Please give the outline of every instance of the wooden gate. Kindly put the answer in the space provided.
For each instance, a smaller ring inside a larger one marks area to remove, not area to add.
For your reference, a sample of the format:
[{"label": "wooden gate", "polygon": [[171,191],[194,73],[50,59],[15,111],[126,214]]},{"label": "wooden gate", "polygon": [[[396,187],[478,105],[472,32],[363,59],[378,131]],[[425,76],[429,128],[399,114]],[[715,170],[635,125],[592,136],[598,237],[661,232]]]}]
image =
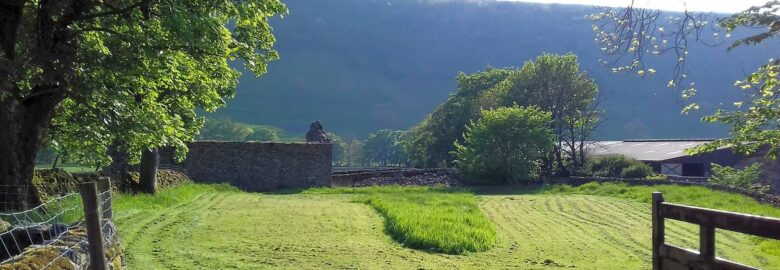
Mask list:
[{"label": "wooden gate", "polygon": [[[655,191],[652,195],[652,224],[653,270],[670,269],[758,269],[753,267],[726,260],[715,256],[715,228],[779,240],[780,240],[780,219],[743,214],[668,203],[664,202],[662,193]],[[699,251],[688,250],[665,243],[665,219],[672,219],[700,225],[700,242]]]}]

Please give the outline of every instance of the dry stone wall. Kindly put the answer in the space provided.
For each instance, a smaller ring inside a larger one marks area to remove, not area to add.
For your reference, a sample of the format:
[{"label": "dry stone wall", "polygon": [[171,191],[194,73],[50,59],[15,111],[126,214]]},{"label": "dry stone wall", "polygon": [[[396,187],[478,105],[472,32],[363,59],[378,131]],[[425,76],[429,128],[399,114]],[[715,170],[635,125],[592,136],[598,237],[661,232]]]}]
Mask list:
[{"label": "dry stone wall", "polygon": [[161,166],[182,168],[183,172],[195,182],[204,183],[228,183],[246,191],[268,191],[286,188],[301,188],[317,186],[329,186],[331,171],[331,144],[321,143],[277,143],[255,142],[229,142],[201,141],[188,143],[189,151],[185,160],[181,164],[174,162],[172,151],[161,151]]}]

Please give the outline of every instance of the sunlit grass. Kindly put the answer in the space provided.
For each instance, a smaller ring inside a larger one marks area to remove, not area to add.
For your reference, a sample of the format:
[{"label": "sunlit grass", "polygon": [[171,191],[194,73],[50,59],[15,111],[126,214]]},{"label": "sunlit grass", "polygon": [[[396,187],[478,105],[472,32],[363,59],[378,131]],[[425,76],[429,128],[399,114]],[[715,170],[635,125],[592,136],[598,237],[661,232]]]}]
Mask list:
[{"label": "sunlit grass", "polygon": [[[652,201],[651,194],[656,191],[662,192],[666,202],[690,205],[714,209],[772,217],[780,217],[780,209],[766,204],[762,204],[751,198],[743,195],[713,190],[705,187],[695,186],[664,185],[648,186],[630,186],[625,184],[607,183],[590,183],[576,187],[566,185],[543,188],[540,193],[555,194],[583,194],[616,197],[649,203]],[[776,258],[780,257],[780,241],[758,237],[751,237],[756,245],[755,251]]]},{"label": "sunlit grass", "polygon": [[443,253],[456,254],[471,252],[486,251],[496,244],[496,232],[491,223],[479,209],[475,196],[467,191],[458,189],[454,190],[431,187],[396,187],[347,188],[331,189],[315,189],[306,191],[306,193],[361,194],[355,201],[366,203],[372,207],[385,218],[385,231],[394,239],[405,246],[411,248]]},{"label": "sunlit grass", "polygon": [[125,214],[129,212],[144,210],[162,209],[168,207],[181,203],[191,201],[199,195],[208,193],[225,192],[239,192],[238,189],[227,184],[211,184],[207,185],[201,184],[187,183],[171,188],[163,189],[154,195],[146,194],[115,194],[113,201],[114,212]]},{"label": "sunlit grass", "polygon": [[606,196],[615,197],[650,203],[651,201],[651,193],[657,191],[662,192],[666,202],[691,205],[708,208],[773,217],[780,217],[780,208],[776,208],[766,204],[762,204],[751,198],[740,194],[731,193],[713,190],[705,187],[695,186],[664,185],[648,186],[630,186],[625,184],[611,183],[589,183],[577,187],[573,187],[566,185],[547,187],[541,190],[540,193],[553,194],[580,194]]}]

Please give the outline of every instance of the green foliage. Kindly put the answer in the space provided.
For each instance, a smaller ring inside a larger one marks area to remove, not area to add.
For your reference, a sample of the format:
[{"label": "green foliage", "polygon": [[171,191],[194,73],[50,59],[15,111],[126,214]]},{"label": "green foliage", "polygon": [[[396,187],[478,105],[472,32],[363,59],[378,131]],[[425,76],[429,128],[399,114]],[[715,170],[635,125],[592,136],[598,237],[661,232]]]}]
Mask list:
[{"label": "green foliage", "polygon": [[449,153],[454,150],[453,142],[461,140],[467,124],[478,117],[481,107],[478,102],[483,94],[509,77],[516,70],[509,68],[498,68],[488,67],[483,71],[471,74],[459,73],[456,78],[457,88],[455,92],[451,94],[445,102],[439,106],[426,118],[419,124],[410,130],[403,143],[405,150],[414,166],[427,167],[434,167],[444,163],[448,163],[451,158]]},{"label": "green foliage", "polygon": [[255,127],[251,130],[253,131],[247,138],[247,140],[252,141],[271,142],[275,142],[280,140],[279,132],[277,129],[268,127]]},{"label": "green foliage", "polygon": [[404,131],[396,130],[383,129],[369,135],[362,147],[362,156],[366,164],[378,164],[383,166],[392,165],[400,165],[406,163],[407,158],[401,143],[403,137],[405,133]]},{"label": "green foliage", "polygon": [[477,180],[486,180],[492,183],[513,183],[533,181],[539,177],[540,173],[541,159],[552,149],[554,138],[549,126],[551,120],[550,113],[541,111],[535,107],[526,108],[514,106],[482,111],[478,120],[468,126],[462,144],[456,141],[454,154],[456,166],[466,175]]},{"label": "green foliage", "polygon": [[623,178],[646,178],[653,175],[653,169],[648,165],[643,163],[641,164],[633,164],[621,170],[620,177]]},{"label": "green foliage", "polygon": [[776,11],[780,8],[780,0],[767,1],[764,5],[755,6],[733,15],[720,20],[718,24],[729,32],[733,32],[739,28],[767,29],[765,31],[735,40],[729,48],[729,50],[744,45],[755,45],[764,41],[768,38],[775,37],[780,31],[780,25],[778,25],[780,18]]},{"label": "green foliage", "polygon": [[755,72],[751,74],[743,81],[737,81],[735,85],[741,87],[745,92],[748,100],[741,102],[735,102],[733,110],[720,109],[714,115],[706,116],[702,120],[708,122],[717,122],[730,125],[730,138],[722,139],[688,150],[689,153],[699,153],[713,151],[722,147],[731,147],[737,151],[748,155],[757,153],[763,146],[768,146],[765,155],[773,159],[780,155],[780,131],[776,127],[780,122],[780,115],[776,112],[780,111],[780,101],[777,97],[780,92],[780,61],[774,61],[769,64],[762,66]]},{"label": "green foliage", "polygon": [[712,176],[709,182],[746,189],[758,189],[765,192],[758,184],[757,181],[760,178],[762,163],[755,163],[743,169],[739,170],[729,166],[723,166],[713,163],[711,165]]},{"label": "green foliage", "polygon": [[348,166],[363,164],[365,160],[363,156],[363,152],[364,142],[357,140],[353,139],[346,145],[345,154],[344,161],[345,159],[345,165]]},{"label": "green foliage", "polygon": [[342,166],[346,165],[347,161],[347,145],[340,136],[330,132],[327,132],[327,136],[330,140],[332,145],[332,164],[338,166]]},{"label": "green foliage", "polygon": [[[132,162],[139,161],[141,150],[169,146],[176,147],[180,159],[186,154],[186,142],[194,139],[204,120],[196,115],[196,109],[211,112],[225,104],[225,99],[234,96],[240,72],[228,64],[239,59],[248,70],[258,75],[265,73],[267,62],[278,58],[278,53],[272,47],[275,41],[268,23],[270,18],[287,12],[285,5],[276,0],[238,1],[203,2],[199,1],[153,1],[143,8],[132,9],[123,16],[108,16],[80,21],[72,26],[77,36],[76,69],[70,90],[55,115],[49,137],[55,150],[73,157],[87,159],[97,158],[97,163],[105,164],[109,161],[105,154],[108,146],[114,142],[122,143]],[[116,3],[116,7],[107,4],[92,11],[115,9],[132,3]]]},{"label": "green foliage", "polygon": [[592,140],[592,133],[599,122],[599,118],[602,113],[599,109],[596,100],[598,93],[598,87],[594,80],[588,77],[587,73],[580,70],[580,66],[576,55],[570,53],[565,55],[543,54],[531,61],[527,61],[519,71],[508,79],[512,83],[506,84],[506,88],[503,98],[499,94],[500,105],[509,106],[516,104],[523,106],[536,106],[544,111],[550,112],[552,117],[550,125],[555,136],[556,142],[553,149],[553,161],[547,161],[546,167],[552,174],[554,170],[568,176],[567,159],[569,167],[575,171],[580,170],[585,162],[585,141]]},{"label": "green foliage", "polygon": [[[712,31],[716,43],[726,42],[718,38],[722,32],[726,38],[737,35],[727,51],[747,45],[757,45],[780,35],[780,1],[770,0],[763,5],[755,6],[718,20],[713,28],[706,15],[687,13],[681,18],[670,17],[669,24],[663,24],[657,21],[661,16],[646,16],[644,12],[633,12],[633,5],[616,11],[603,12],[591,17],[600,23],[593,25],[593,30],[597,33],[597,39],[603,46],[601,51],[615,59],[611,61],[601,60],[605,64],[619,65],[628,64],[623,66],[613,67],[613,72],[636,71],[640,76],[644,76],[647,69],[649,74],[655,73],[654,69],[645,67],[649,62],[643,59],[645,55],[660,55],[666,52],[673,52],[676,59],[672,78],[666,86],[679,90],[688,75],[689,38],[695,36],[697,41],[701,41],[700,36],[705,31]],[[718,107],[715,113],[702,118],[703,122],[723,123],[729,126],[730,137],[702,145],[685,151],[690,154],[709,152],[725,147],[730,147],[746,155],[756,154],[764,146],[768,146],[768,150],[762,154],[774,160],[780,153],[780,133],[776,128],[780,120],[780,114],[776,113],[780,109],[778,79],[780,72],[780,59],[773,56],[769,61],[750,74],[742,81],[737,81],[733,84],[745,90],[740,101],[734,102],[731,108]],[[686,101],[699,93],[696,84],[692,82],[679,93]],[[685,114],[700,109],[699,103],[693,102],[682,109]],[[753,49],[750,55],[760,55],[763,49]],[[674,29],[668,34],[663,29],[665,25]]]},{"label": "green foliage", "polygon": [[[489,67],[484,71],[467,75],[460,73],[457,79],[458,89],[445,103],[440,106],[427,118],[411,130],[408,139],[404,144],[411,159],[417,166],[434,166],[444,162],[449,162],[451,157],[445,154],[454,150],[452,142],[462,143],[462,135],[468,122],[477,120],[480,110],[517,105],[526,106],[536,106],[542,110],[551,112],[552,118],[550,125],[559,143],[555,144],[553,150],[557,168],[564,170],[565,157],[569,157],[571,166],[578,170],[584,162],[584,153],[581,142],[590,139],[593,130],[598,123],[601,112],[597,107],[596,97],[598,93],[598,88],[594,81],[581,71],[575,54],[560,55],[550,54],[542,54],[533,61],[527,61],[521,69],[506,68],[502,69]],[[548,160],[546,166],[549,171],[552,166]]]},{"label": "green foliage", "polygon": [[254,131],[249,127],[232,121],[231,118],[223,117],[221,118],[207,118],[203,126],[200,130],[200,133],[198,137],[199,140],[234,141],[245,141]]},{"label": "green foliage", "polygon": [[652,168],[648,165],[635,159],[620,155],[609,155],[611,156],[598,157],[587,159],[585,166],[585,173],[592,176],[603,177],[614,177],[637,178],[645,178],[653,174]]},{"label": "green foliage", "polygon": [[232,121],[230,118],[224,117],[219,118],[206,118],[204,125],[200,130],[198,137],[199,140],[233,141],[279,141],[279,132],[277,129],[265,126],[252,126],[245,124]]},{"label": "green foliage", "polygon": [[410,248],[452,254],[461,254],[467,252],[485,251],[491,248],[496,244],[497,238],[495,230],[492,224],[481,211],[473,194],[460,190],[426,187],[407,187],[394,186],[386,187],[323,189],[312,189],[305,192],[319,194],[337,194],[341,193],[358,194],[364,194],[356,200],[374,207],[385,219],[385,230],[397,241]]}]

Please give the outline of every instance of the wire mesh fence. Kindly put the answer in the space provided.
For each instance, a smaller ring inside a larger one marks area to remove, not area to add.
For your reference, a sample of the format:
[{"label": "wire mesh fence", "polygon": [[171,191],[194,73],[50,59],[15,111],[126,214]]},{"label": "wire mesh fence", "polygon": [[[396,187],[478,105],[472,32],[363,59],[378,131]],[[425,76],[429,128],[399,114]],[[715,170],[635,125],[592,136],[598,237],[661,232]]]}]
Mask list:
[{"label": "wire mesh fence", "polygon": [[[80,192],[59,192],[46,201],[28,209],[14,212],[0,213],[0,270],[11,269],[81,269],[87,266],[91,269],[105,269],[123,265],[121,248],[112,219],[113,214],[111,188],[108,179],[101,179],[99,184],[92,182],[83,184]],[[96,267],[94,256],[90,256],[88,261],[83,259],[85,254],[94,254],[95,249],[100,249],[103,267]],[[95,248],[88,239],[100,239],[103,244]],[[25,192],[34,187],[16,187],[8,190],[18,190]],[[85,197],[97,197],[96,203],[90,203]],[[85,189],[83,185],[92,185],[92,195],[89,188]],[[89,226],[90,221],[94,222],[97,226]],[[1,202],[10,204],[16,202]]]}]

